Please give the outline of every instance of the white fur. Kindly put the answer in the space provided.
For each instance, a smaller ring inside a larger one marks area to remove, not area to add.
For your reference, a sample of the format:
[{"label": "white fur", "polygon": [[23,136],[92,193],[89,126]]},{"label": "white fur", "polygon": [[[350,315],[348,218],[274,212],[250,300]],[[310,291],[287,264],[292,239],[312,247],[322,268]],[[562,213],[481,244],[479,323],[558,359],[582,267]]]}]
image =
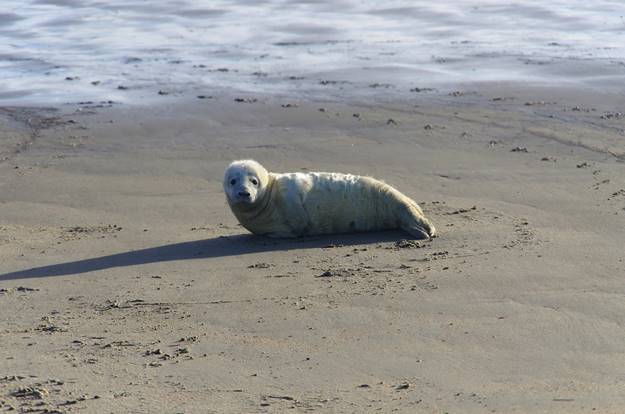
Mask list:
[{"label": "white fur", "polygon": [[295,237],[325,234],[369,231],[401,228],[416,238],[429,238],[435,236],[436,230],[415,202],[387,184],[369,177],[335,173],[270,173],[256,161],[250,160],[233,161],[226,170],[223,184],[228,203],[240,223],[252,233],[273,237]]}]

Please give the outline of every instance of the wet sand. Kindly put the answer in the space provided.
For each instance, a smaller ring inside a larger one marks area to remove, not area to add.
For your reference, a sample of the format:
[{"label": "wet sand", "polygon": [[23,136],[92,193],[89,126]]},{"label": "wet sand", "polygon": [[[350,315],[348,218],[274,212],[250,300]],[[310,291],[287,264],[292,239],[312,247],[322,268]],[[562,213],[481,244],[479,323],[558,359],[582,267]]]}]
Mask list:
[{"label": "wet sand", "polygon": [[[570,413],[585,412],[618,413],[625,409],[625,329],[624,274],[625,216],[625,101],[622,97],[572,90],[525,89],[518,86],[481,85],[456,94],[420,97],[418,101],[386,105],[302,102],[249,94],[182,101],[164,95],[162,105],[102,108],[67,106],[54,110],[2,109],[0,155],[0,409],[7,411],[63,413],[204,412],[279,412]],[[222,171],[232,159],[253,157],[275,171],[332,170],[371,175],[390,183],[419,202],[441,232],[433,241],[409,242],[400,231],[282,241],[252,236],[239,226],[228,209],[221,190]]]}]

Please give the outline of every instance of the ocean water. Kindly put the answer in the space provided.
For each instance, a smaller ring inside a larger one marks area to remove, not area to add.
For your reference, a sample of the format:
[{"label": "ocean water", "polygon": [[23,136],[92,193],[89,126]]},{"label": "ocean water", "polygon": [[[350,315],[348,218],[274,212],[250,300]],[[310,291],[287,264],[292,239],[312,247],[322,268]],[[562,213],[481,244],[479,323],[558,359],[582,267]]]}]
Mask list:
[{"label": "ocean water", "polygon": [[230,90],[252,93],[276,93],[303,97],[324,98],[358,95],[392,96],[434,90],[446,91],[481,82],[521,82],[538,84],[579,86],[620,93],[625,91],[625,1],[593,0],[525,1],[454,0],[425,1],[389,0],[383,2],[368,0],[3,0],[0,15],[0,104],[61,103],[88,101],[140,102],[169,96],[208,95]]}]

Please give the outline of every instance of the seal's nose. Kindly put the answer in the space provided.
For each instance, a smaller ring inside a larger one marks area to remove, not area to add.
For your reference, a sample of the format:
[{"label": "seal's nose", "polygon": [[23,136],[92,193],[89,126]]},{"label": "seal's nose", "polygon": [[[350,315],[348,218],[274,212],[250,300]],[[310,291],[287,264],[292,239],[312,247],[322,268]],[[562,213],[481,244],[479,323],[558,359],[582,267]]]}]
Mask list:
[{"label": "seal's nose", "polygon": [[242,191],[238,193],[239,196],[244,197],[249,197],[250,195],[250,193],[246,191]]}]

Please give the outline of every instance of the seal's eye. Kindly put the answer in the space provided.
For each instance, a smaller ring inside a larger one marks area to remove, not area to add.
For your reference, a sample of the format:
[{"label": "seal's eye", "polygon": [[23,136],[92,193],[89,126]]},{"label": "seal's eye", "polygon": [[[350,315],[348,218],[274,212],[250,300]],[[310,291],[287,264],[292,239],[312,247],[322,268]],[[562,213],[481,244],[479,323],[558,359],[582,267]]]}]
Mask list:
[{"label": "seal's eye", "polygon": [[258,185],[258,181],[257,180],[253,178],[254,179],[251,179],[252,184],[256,186]]},{"label": "seal's eye", "polygon": [[236,179],[231,179],[230,182],[231,185],[235,185],[236,183]]}]

